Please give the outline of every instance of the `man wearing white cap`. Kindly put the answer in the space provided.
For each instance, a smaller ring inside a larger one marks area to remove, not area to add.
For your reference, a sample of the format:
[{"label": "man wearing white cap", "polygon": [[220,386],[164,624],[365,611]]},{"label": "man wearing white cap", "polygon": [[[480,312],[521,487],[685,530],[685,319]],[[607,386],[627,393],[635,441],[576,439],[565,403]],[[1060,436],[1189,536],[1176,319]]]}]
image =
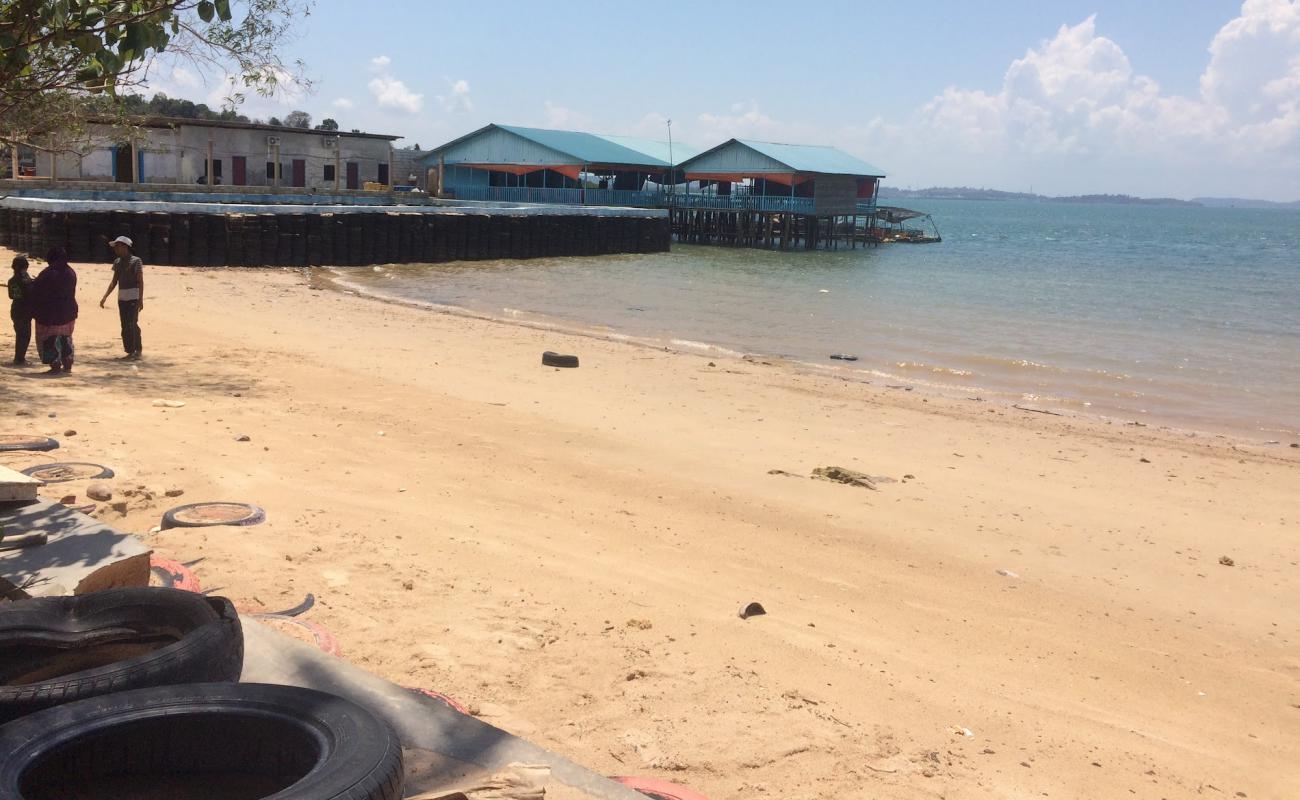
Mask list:
[{"label": "man wearing white cap", "polygon": [[138,320],[144,302],[143,269],[142,260],[131,252],[133,241],[125,236],[120,236],[109,243],[116,256],[112,266],[113,272],[112,280],[99,304],[102,309],[115,287],[118,291],[118,300],[123,346],[128,360],[138,360],[142,353],[141,333]]}]

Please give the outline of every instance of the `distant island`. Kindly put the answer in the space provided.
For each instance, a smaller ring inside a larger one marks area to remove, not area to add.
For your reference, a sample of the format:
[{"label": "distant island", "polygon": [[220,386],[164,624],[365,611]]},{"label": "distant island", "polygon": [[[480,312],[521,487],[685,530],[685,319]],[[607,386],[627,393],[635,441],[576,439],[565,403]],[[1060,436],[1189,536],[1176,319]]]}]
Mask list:
[{"label": "distant island", "polygon": [[[1172,198],[1144,198],[1119,194],[1096,194],[1054,197],[1030,193],[966,187],[933,187],[922,189],[904,189],[882,186],[879,193],[879,199],[952,199],[998,201],[1009,201],[1014,200],[1040,202],[1082,204],[1111,204],[1167,206],[1189,206],[1216,205],[1219,203],[1208,203],[1199,198],[1191,201]],[[1264,201],[1240,201],[1238,205],[1248,202],[1268,202]],[[1288,207],[1284,204],[1274,204],[1280,207]]]}]

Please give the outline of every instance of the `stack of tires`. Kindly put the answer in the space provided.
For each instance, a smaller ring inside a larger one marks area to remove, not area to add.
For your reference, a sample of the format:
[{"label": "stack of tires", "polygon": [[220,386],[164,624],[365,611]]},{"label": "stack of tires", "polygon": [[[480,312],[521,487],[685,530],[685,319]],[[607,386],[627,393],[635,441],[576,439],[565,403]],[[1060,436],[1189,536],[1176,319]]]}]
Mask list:
[{"label": "stack of tires", "polygon": [[163,588],[109,590],[84,596],[29,599],[0,605],[0,800],[93,800],[134,797],[306,800],[396,800],[402,796],[402,750],[392,731],[370,712],[343,698],[298,687],[238,683],[243,667],[243,634],[238,615],[228,599]]}]

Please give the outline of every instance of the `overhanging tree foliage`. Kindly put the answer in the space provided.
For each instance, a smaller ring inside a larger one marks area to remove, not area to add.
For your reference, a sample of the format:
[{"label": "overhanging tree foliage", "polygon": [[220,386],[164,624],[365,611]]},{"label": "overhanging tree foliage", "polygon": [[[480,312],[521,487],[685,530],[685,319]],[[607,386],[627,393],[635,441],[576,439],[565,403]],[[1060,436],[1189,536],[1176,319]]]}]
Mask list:
[{"label": "overhanging tree foliage", "polygon": [[159,54],[195,63],[207,74],[233,75],[235,84],[227,103],[232,106],[243,100],[245,90],[269,95],[286,82],[303,83],[300,63],[290,70],[279,55],[295,24],[310,11],[309,0],[0,0],[0,139],[29,144],[41,133],[78,127],[90,114],[124,114],[121,97],[145,81]]}]

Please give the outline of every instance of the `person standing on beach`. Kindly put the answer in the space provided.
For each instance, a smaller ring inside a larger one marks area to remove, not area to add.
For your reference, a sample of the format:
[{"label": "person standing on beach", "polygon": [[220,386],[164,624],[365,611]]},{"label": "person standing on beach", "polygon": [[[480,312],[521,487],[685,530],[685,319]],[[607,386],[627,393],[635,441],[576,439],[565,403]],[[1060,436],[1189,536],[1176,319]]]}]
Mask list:
[{"label": "person standing on beach", "polygon": [[110,243],[116,257],[112,265],[113,277],[99,305],[103,308],[110,294],[117,288],[122,341],[127,360],[138,360],[142,354],[142,340],[138,319],[143,307],[143,267],[142,260],[130,252],[134,242],[126,236],[120,236]]},{"label": "person standing on beach", "polygon": [[50,365],[49,373],[71,373],[74,359],[73,334],[79,311],[75,296],[77,277],[67,260],[63,247],[55,246],[48,251],[47,258],[48,265],[36,278],[32,285],[33,308],[38,349],[43,363]]},{"label": "person standing on beach", "polygon": [[31,341],[33,321],[32,294],[33,279],[28,272],[29,262],[25,255],[19,254],[12,261],[13,276],[8,280],[7,289],[11,304],[10,314],[16,336],[14,366],[27,365],[26,355]]}]

